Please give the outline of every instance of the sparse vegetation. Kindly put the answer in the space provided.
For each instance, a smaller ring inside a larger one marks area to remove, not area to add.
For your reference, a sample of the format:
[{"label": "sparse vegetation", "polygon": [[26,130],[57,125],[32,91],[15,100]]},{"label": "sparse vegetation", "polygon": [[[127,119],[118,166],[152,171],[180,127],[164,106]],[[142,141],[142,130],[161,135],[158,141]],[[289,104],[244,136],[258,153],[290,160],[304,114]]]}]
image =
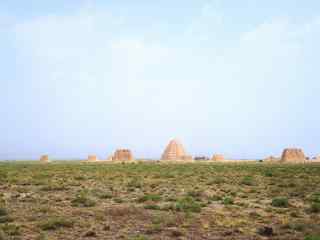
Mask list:
[{"label": "sparse vegetation", "polygon": [[224,197],[222,201],[223,204],[226,205],[232,205],[234,202],[233,198],[229,197]]},{"label": "sparse vegetation", "polygon": [[278,198],[274,198],[272,201],[271,205],[274,207],[283,208],[287,208],[289,205],[288,199],[284,197],[276,197]]},{"label": "sparse vegetation", "polygon": [[5,216],[7,216],[8,213],[6,208],[4,207],[0,207],[0,217]]},{"label": "sparse vegetation", "polygon": [[75,198],[72,201],[72,206],[77,207],[91,207],[95,206],[96,202],[92,199],[90,198],[86,192],[82,192],[78,194],[77,194]]},{"label": "sparse vegetation", "polygon": [[14,224],[10,224],[6,223],[7,224],[1,225],[1,228],[5,235],[10,236],[17,236],[21,234],[20,231],[20,227],[18,225]]},{"label": "sparse vegetation", "polygon": [[304,239],[307,240],[320,240],[320,235],[318,236],[308,236]]},{"label": "sparse vegetation", "polygon": [[40,228],[43,230],[56,230],[60,228],[71,228],[73,226],[73,222],[65,218],[61,217],[53,217],[39,224]]},{"label": "sparse vegetation", "polygon": [[319,202],[315,202],[311,204],[310,211],[312,213],[320,213],[320,203]]},{"label": "sparse vegetation", "polygon": [[62,239],[119,239],[130,240],[185,239],[254,239],[261,240],[271,236],[290,239],[292,235],[296,239],[317,240],[319,232],[320,176],[320,165],[285,165],[256,163],[258,164],[150,164],[146,163],[136,164],[80,164],[76,162],[54,163],[47,165],[28,162],[12,163],[0,163],[0,203],[0,240],[19,239],[57,240]]},{"label": "sparse vegetation", "polygon": [[197,213],[201,212],[201,204],[194,200],[194,198],[187,196],[188,197],[184,197],[180,199],[179,199],[175,205],[174,210],[178,211],[191,212],[197,212]]},{"label": "sparse vegetation", "polygon": [[161,196],[157,194],[147,194],[142,197],[138,199],[138,202],[142,203],[143,202],[150,201],[157,202],[161,200]]},{"label": "sparse vegetation", "polygon": [[254,185],[254,180],[252,176],[248,176],[244,177],[241,183],[245,185],[250,186]]}]

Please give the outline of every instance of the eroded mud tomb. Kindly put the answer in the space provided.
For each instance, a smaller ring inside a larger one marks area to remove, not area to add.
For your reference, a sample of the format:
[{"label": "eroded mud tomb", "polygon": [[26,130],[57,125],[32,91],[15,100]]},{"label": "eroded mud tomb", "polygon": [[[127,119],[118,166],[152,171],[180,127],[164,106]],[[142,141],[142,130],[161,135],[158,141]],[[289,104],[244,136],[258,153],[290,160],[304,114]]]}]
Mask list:
[{"label": "eroded mud tomb", "polygon": [[132,150],[126,149],[119,149],[117,150],[116,150],[114,154],[111,158],[112,161],[130,162],[134,162],[134,160],[135,160],[133,155],[131,151]]},{"label": "eroded mud tomb", "polygon": [[161,160],[168,161],[191,161],[193,160],[192,156],[187,154],[184,147],[183,146],[179,141],[175,139],[170,141],[163,154],[162,155]]},{"label": "eroded mud tomb", "polygon": [[281,162],[290,163],[305,163],[306,161],[306,157],[302,149],[294,148],[288,148],[283,151],[281,159]]}]

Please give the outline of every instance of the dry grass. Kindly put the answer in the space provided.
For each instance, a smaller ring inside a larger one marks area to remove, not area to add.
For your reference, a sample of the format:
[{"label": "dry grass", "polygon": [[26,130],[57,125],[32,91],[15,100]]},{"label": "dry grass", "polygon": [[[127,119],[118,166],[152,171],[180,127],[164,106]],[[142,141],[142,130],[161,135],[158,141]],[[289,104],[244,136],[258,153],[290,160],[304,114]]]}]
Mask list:
[{"label": "dry grass", "polygon": [[26,163],[0,163],[0,239],[67,239],[222,239],[317,239],[320,234],[320,164],[299,165],[286,165],[254,163],[241,164],[223,163],[213,164],[152,164],[148,163],[130,164],[106,164],[52,163],[47,165],[24,162]]}]

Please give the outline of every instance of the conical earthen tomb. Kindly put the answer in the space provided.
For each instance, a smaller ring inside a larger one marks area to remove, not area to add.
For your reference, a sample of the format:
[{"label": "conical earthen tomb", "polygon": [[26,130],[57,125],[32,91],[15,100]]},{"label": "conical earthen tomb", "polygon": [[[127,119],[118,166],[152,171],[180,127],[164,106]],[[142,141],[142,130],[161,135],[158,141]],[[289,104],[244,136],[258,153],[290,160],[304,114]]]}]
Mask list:
[{"label": "conical earthen tomb", "polygon": [[172,140],[168,145],[165,150],[161,158],[161,160],[176,161],[193,161],[192,156],[188,155],[187,154],[182,144],[177,140]]}]

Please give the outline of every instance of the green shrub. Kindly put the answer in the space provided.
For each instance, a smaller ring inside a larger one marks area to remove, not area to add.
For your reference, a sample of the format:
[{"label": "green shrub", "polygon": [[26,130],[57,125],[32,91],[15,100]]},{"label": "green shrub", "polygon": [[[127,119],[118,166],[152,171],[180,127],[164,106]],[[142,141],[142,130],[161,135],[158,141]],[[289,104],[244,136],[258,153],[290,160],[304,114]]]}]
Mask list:
[{"label": "green shrub", "polygon": [[116,198],[115,198],[112,200],[116,203],[119,203],[120,204],[124,202],[124,200],[118,197]]},{"label": "green shrub", "polygon": [[320,193],[314,193],[311,197],[311,201],[314,202],[320,203]]},{"label": "green shrub", "polygon": [[1,223],[5,223],[12,222],[13,221],[13,217],[12,219],[11,217],[7,215],[8,216],[0,216],[0,225]]},{"label": "green shrub", "polygon": [[315,202],[311,204],[310,211],[312,213],[320,213],[320,202]]},{"label": "green shrub", "polygon": [[110,199],[114,196],[110,193],[102,193],[98,195],[99,198],[104,199]]},{"label": "green shrub", "polygon": [[0,207],[0,217],[3,216],[7,216],[8,214],[7,209],[3,207]]},{"label": "green shrub", "polygon": [[176,211],[191,212],[201,212],[201,204],[200,204],[193,199],[192,197],[188,196],[181,199],[179,199],[175,205],[175,209]]},{"label": "green shrub", "polygon": [[254,181],[253,177],[249,176],[247,176],[243,178],[241,182],[241,184],[245,185],[250,186],[254,185]]},{"label": "green shrub", "polygon": [[81,192],[81,193],[76,195],[75,199],[73,199],[71,203],[72,203],[72,206],[77,207],[92,207],[96,205],[96,203],[93,199],[89,198],[85,192]]},{"label": "green shrub", "polygon": [[161,200],[161,196],[156,194],[147,194],[143,196],[138,199],[139,204],[140,203],[144,202],[149,201],[157,202]]},{"label": "green shrub", "polygon": [[50,219],[45,222],[39,224],[39,227],[43,230],[55,230],[61,228],[69,228],[73,227],[73,222],[64,218],[60,217],[55,217]]},{"label": "green shrub", "polygon": [[161,209],[160,206],[153,204],[149,204],[144,206],[145,209],[154,210],[160,210]]},{"label": "green shrub", "polygon": [[273,175],[274,174],[270,171],[266,171],[264,175],[267,177],[272,177]]},{"label": "green shrub", "polygon": [[8,216],[8,213],[6,208],[2,207],[0,207],[0,224],[3,223],[5,223],[12,222],[12,218]]},{"label": "green shrub", "polygon": [[274,198],[272,201],[271,205],[274,207],[285,208],[287,208],[289,205],[288,199],[283,197],[277,197],[279,198]]},{"label": "green shrub", "polygon": [[224,197],[222,201],[223,204],[226,205],[230,205],[234,204],[234,202],[233,198],[229,197]]},{"label": "green shrub", "polygon": [[305,237],[305,239],[303,240],[320,240],[320,236],[318,235],[316,236],[309,236]]}]

